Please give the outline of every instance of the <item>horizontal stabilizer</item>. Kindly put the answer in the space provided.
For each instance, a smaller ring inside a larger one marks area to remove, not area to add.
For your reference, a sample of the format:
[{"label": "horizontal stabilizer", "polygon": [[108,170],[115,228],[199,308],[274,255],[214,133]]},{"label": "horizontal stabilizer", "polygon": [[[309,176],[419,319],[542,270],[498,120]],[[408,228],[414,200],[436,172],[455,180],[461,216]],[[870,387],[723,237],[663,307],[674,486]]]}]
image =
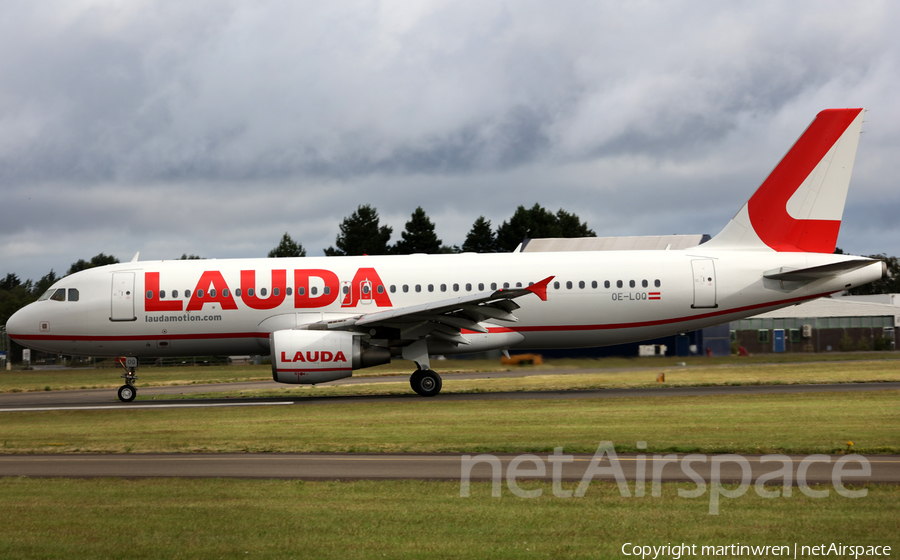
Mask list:
[{"label": "horizontal stabilizer", "polygon": [[783,267],[764,273],[764,277],[768,279],[795,282],[807,282],[825,278],[835,277],[843,273],[847,272],[867,266],[877,261],[869,259],[860,259],[858,260],[851,260],[825,265],[800,269],[791,270],[787,267]]}]

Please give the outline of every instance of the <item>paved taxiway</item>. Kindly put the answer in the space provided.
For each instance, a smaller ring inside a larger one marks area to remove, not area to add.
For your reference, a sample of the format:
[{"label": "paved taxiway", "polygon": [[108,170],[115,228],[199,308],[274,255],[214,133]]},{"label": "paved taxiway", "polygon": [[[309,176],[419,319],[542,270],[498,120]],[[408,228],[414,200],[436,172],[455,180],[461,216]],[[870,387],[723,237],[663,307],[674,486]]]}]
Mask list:
[{"label": "paved taxiway", "polygon": [[[462,454],[297,454],[138,454],[0,455],[0,476],[56,477],[77,478],[115,477],[134,478],[163,477],[204,478],[211,477],[316,480],[397,479],[460,480],[464,466]],[[881,483],[900,483],[900,455],[866,457],[872,473],[862,477],[860,462],[850,461],[844,466],[841,478],[843,484],[870,482]],[[710,481],[713,467],[719,472],[721,482],[740,482],[743,474],[741,465],[732,456],[714,455],[693,455],[689,468],[706,482]],[[659,455],[647,454],[642,479],[649,485],[658,468],[661,481],[693,481],[682,464],[683,455]],[[562,463],[560,480],[580,481],[589,467],[607,469],[611,466],[608,456],[597,462],[589,454],[572,454]],[[839,456],[819,456],[803,465],[806,483],[830,484]],[[554,467],[548,453],[532,455],[545,465],[543,474],[535,472],[536,464],[530,460],[517,465],[519,479],[552,480]],[[765,473],[772,473],[784,467],[782,461],[760,462],[760,455],[742,455],[750,469],[752,483]],[[640,466],[639,455],[617,455],[618,464],[627,480],[635,481]],[[487,460],[474,463],[470,471],[470,480],[491,480],[492,468]],[[511,461],[520,455],[494,454],[501,466],[504,481]],[[793,472],[790,480],[796,484],[798,470],[806,456],[790,456]],[[615,480],[611,471],[592,475],[595,480]],[[783,479],[776,478],[779,485]]]},{"label": "paved taxiway", "polygon": [[[126,404],[117,401],[115,389],[48,391],[0,394],[0,411],[53,410],[80,408],[132,408],[149,407],[158,408],[228,406],[386,402],[400,402],[422,399],[411,391],[407,395],[330,397],[313,395],[300,397],[295,390],[288,392],[292,387],[269,381],[153,387],[138,387],[139,400]],[[454,400],[512,400],[604,398],[631,397],[700,396],[744,394],[787,394],[792,393],[900,390],[900,382],[852,383],[821,384],[684,387],[665,387],[553,391],[476,393],[458,394],[443,393],[429,400],[435,401]],[[445,374],[445,379],[483,379],[540,375],[565,375],[602,372],[609,373],[643,371],[655,374],[657,368],[623,368],[619,369],[567,369]],[[285,388],[285,397],[261,398],[183,399],[167,399],[167,397],[193,394]],[[371,383],[408,383],[408,375],[355,377],[339,380],[327,385],[337,385]],[[150,396],[154,400],[140,400]]]}]

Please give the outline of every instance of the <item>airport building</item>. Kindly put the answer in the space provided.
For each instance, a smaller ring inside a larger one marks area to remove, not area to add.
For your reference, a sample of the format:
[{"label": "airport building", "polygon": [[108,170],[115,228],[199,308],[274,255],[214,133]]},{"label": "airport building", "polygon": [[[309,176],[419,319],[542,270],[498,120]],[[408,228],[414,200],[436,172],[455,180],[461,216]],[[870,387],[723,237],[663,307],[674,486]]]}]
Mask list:
[{"label": "airport building", "polygon": [[892,302],[900,302],[895,293],[871,296],[854,296],[828,297],[765,313],[730,323],[731,341],[751,353],[804,352],[810,353],[844,351],[897,350],[897,328],[900,324],[900,307]]}]

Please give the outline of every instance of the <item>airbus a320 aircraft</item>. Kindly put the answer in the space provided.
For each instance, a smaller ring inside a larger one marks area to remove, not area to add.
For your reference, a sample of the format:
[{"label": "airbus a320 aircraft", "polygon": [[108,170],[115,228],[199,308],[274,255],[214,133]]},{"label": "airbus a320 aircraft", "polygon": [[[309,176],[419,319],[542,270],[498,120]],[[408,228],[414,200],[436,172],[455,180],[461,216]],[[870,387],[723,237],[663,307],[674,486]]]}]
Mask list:
[{"label": "airbus a320 aircraft", "polygon": [[441,389],[441,377],[430,369],[429,355],[517,349],[592,347],[644,340],[718,324],[828,295],[882,278],[887,273],[883,262],[860,257],[833,254],[863,120],[864,109],[829,109],[821,112],[744,206],[717,236],[703,244],[686,250],[381,256],[130,262],[89,269],[61,279],[38,300],[15,313],[7,323],[8,336],[21,345],[43,351],[78,356],[129,357],[119,398],[126,402],[135,399],[135,368],[139,358],[200,355],[270,354],[274,381],[295,384],[317,384],[350,376],[354,370],[387,363],[396,356],[415,362],[417,369],[410,377],[411,387],[422,396],[435,396]]}]

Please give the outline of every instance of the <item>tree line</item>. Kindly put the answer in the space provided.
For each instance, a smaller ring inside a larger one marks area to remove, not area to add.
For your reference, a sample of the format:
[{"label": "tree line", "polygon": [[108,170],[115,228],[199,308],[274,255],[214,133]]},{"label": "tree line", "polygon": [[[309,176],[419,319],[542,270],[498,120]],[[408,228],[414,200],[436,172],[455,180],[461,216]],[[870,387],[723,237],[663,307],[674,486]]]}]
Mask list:
[{"label": "tree line", "polygon": [[[490,221],[481,216],[475,220],[462,246],[447,246],[436,236],[434,224],[420,205],[411,215],[397,241],[390,244],[393,228],[381,224],[377,210],[370,205],[361,205],[349,216],[342,221],[334,245],[324,249],[325,256],[346,256],[426,253],[431,254],[469,252],[488,253],[513,251],[526,238],[568,237],[593,237],[597,234],[575,215],[562,209],[554,213],[536,204],[530,208],[519,206],[511,218],[493,230]],[[301,257],[306,255],[306,249],[286,232],[278,246],[269,252],[269,257]]]}]

